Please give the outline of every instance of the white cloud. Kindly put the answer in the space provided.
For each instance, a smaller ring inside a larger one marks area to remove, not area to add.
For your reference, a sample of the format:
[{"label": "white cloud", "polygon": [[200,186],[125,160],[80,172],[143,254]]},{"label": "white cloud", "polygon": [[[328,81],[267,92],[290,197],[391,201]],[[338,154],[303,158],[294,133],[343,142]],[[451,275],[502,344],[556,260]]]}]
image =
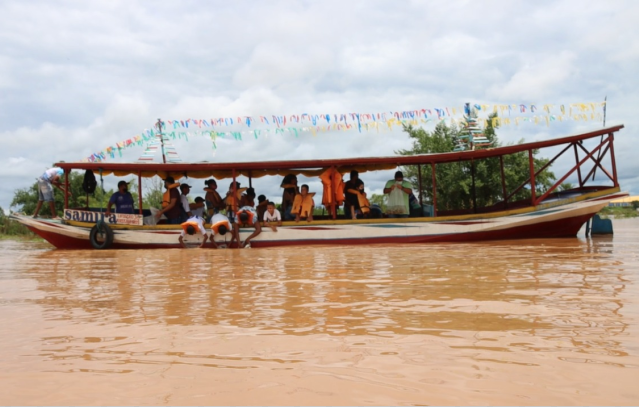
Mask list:
[{"label": "white cloud", "polygon": [[[156,120],[285,115],[308,113],[374,113],[461,105],[465,102],[496,104],[559,104],[599,101],[608,96],[608,124],[626,123],[616,142],[619,174],[634,194],[639,194],[631,128],[638,127],[635,113],[639,43],[635,21],[639,6],[630,0],[587,4],[573,0],[551,2],[451,1],[445,3],[370,1],[180,2],[113,1],[96,3],[70,0],[55,4],[42,1],[1,3],[0,55],[0,159],[9,164],[0,169],[4,184],[0,192],[0,206],[7,208],[15,189],[29,186],[45,167],[58,160],[75,161],[153,126]],[[289,134],[261,133],[257,140],[247,132],[241,141],[220,138],[216,151],[208,138],[194,135],[174,142],[184,161],[230,161],[387,155],[412,144],[401,131],[351,132]],[[501,127],[499,137],[506,142],[551,138],[599,127],[600,123],[592,121]],[[362,175],[371,191],[383,184],[387,174]],[[254,181],[271,196],[279,195],[278,182]],[[135,161],[143,149],[126,149],[123,157],[114,160]]]}]

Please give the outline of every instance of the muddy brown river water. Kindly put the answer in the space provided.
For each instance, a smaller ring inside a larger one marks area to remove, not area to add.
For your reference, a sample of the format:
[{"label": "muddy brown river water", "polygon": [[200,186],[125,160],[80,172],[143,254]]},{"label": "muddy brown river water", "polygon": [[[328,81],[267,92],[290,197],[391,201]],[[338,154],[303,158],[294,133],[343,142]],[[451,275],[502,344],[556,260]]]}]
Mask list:
[{"label": "muddy brown river water", "polygon": [[40,242],[0,241],[0,404],[5,405],[564,405],[639,405],[639,219],[614,221],[615,235],[584,238],[455,244],[343,247],[300,247],[234,250],[152,250],[62,251]]}]

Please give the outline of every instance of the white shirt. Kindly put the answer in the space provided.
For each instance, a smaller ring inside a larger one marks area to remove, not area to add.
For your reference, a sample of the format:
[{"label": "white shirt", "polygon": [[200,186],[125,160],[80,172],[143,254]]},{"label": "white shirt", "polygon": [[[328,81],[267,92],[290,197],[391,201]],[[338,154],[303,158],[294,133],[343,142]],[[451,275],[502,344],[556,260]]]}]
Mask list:
[{"label": "white shirt", "polygon": [[280,210],[274,209],[274,211],[272,215],[270,214],[268,210],[264,213],[263,220],[266,222],[281,221],[281,215],[279,211]]},{"label": "white shirt", "polygon": [[[227,222],[227,229],[231,230],[230,227],[230,223],[228,217],[220,213],[213,215],[210,222],[212,227],[213,226],[219,222]],[[211,233],[212,236],[216,235],[215,234],[215,232],[212,228]]]},{"label": "white shirt", "polygon": [[192,212],[193,216],[197,216],[201,218],[203,217],[204,211],[205,208],[203,207],[199,207],[201,208],[197,208],[191,209],[191,214]]},{"label": "white shirt", "polygon": [[64,172],[61,168],[57,167],[54,167],[47,170],[46,170],[42,176],[42,178],[50,182],[56,176],[61,177],[64,173]]},{"label": "white shirt", "polygon": [[[196,222],[198,226],[199,232],[195,234],[199,234],[203,236],[205,232],[205,229],[203,224],[203,220],[198,217],[194,216],[189,218],[186,222]],[[183,231],[182,229],[181,236],[185,236],[186,234],[184,230]]]},{"label": "white shirt", "polygon": [[187,213],[191,212],[190,207],[187,196],[182,194],[181,195],[181,203],[183,207],[185,212]]}]

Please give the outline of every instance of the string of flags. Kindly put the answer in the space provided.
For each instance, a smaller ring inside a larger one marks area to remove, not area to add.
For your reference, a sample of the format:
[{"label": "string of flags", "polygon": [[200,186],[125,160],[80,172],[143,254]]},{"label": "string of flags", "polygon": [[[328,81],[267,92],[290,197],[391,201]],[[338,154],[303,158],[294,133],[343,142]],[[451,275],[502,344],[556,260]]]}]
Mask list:
[{"label": "string of flags", "polygon": [[[394,126],[414,125],[419,126],[434,122],[444,121],[452,125],[464,126],[469,110],[469,105],[463,107],[424,108],[416,110],[376,113],[304,114],[289,115],[249,116],[203,119],[169,120],[163,121],[161,134],[157,129],[148,129],[140,134],[117,143],[87,157],[83,161],[96,162],[122,155],[122,151],[128,148],[148,145],[140,160],[149,160],[160,144],[159,139],[160,133],[164,138],[164,143],[169,143],[169,158],[172,151],[176,154],[169,141],[183,138],[188,141],[188,135],[204,136],[211,139],[213,149],[217,149],[217,138],[241,140],[244,135],[256,138],[273,134],[291,134],[298,138],[300,134],[310,133],[314,136],[321,132],[348,131],[369,132],[392,131]],[[487,117],[477,117],[478,124],[486,128],[490,114],[497,113],[497,117],[490,119],[494,128],[505,125],[536,124],[548,125],[556,121],[581,120],[585,121],[603,119],[599,109],[605,106],[606,102],[586,103],[530,105],[520,104],[501,105],[473,104],[474,111]]]}]

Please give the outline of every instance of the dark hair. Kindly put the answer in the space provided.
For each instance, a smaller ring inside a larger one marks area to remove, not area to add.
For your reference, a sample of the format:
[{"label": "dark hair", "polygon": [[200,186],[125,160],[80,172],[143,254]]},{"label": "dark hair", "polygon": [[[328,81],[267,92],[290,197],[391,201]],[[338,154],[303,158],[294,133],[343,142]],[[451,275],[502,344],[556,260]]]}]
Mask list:
[{"label": "dark hair", "polygon": [[354,176],[358,176],[358,171],[353,169],[352,171],[351,169],[350,176],[352,179]]},{"label": "dark hair", "polygon": [[244,211],[240,213],[238,217],[240,221],[245,222],[247,222],[249,219],[249,215]]},{"label": "dark hair", "polygon": [[186,229],[186,233],[190,235],[196,234],[195,233],[195,227],[191,225],[188,225]]},{"label": "dark hair", "polygon": [[399,177],[403,178],[403,173],[401,171],[397,171],[395,174],[395,178]]},{"label": "dark hair", "polygon": [[268,201],[267,206],[273,205],[274,207],[275,205],[275,203],[271,201]]},{"label": "dark hair", "polygon": [[221,235],[225,235],[227,232],[228,231],[226,226],[224,225],[220,225],[218,229],[218,233]]},{"label": "dark hair", "polygon": [[255,197],[255,192],[254,188],[250,187],[248,189],[247,187],[246,193],[248,196]]},{"label": "dark hair", "polygon": [[258,198],[258,202],[262,203],[262,202],[266,201],[266,199],[265,195],[259,195]]},{"label": "dark hair", "polygon": [[307,184],[303,184],[302,186],[301,184],[301,189],[306,188],[307,192],[309,190],[309,186]]},{"label": "dark hair", "polygon": [[292,181],[292,180],[296,179],[296,175],[294,174],[287,174],[284,178],[281,184],[282,186],[286,184],[290,184]]}]

